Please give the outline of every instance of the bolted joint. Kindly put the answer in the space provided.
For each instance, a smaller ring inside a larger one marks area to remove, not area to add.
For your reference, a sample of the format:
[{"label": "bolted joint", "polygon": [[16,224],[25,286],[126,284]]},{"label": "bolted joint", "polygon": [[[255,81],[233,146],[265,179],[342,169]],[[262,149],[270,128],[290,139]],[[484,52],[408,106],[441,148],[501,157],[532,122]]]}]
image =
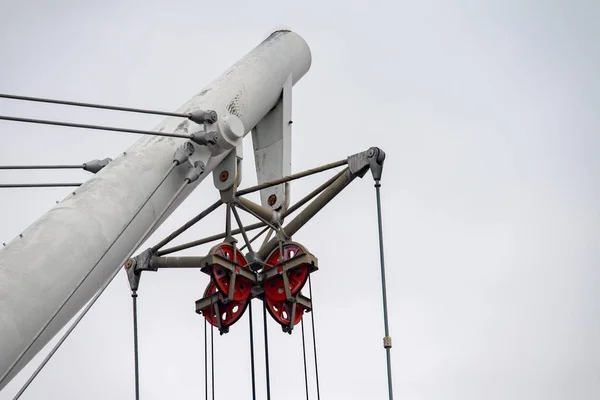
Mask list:
[{"label": "bolted joint", "polygon": [[216,111],[212,110],[197,110],[189,114],[188,118],[192,121],[199,124],[207,123],[212,124],[216,122],[218,118]]},{"label": "bolted joint", "polygon": [[83,169],[94,174],[98,172],[111,162],[113,160],[110,158],[106,158],[101,160],[96,159],[83,164]]},{"label": "bolted joint", "polygon": [[201,161],[197,161],[193,164],[193,168],[190,168],[190,169],[187,174],[185,179],[190,183],[191,183],[197,180],[204,173],[205,167],[204,163]]},{"label": "bolted joint", "polygon": [[190,135],[193,142],[197,144],[205,146],[206,145],[210,144],[214,145],[218,144],[218,132],[208,132],[206,133],[202,131],[194,133]]},{"label": "bolted joint", "polygon": [[391,336],[385,336],[383,339],[383,347],[387,349],[393,348],[392,347],[392,340]]},{"label": "bolted joint", "polygon": [[153,255],[151,248],[144,251],[138,255],[134,257],[127,260],[124,266],[130,286],[132,291],[137,291],[139,287],[139,283],[141,278],[141,271],[156,271],[157,269],[152,267],[150,264],[151,259]]},{"label": "bolted joint", "polygon": [[178,148],[177,149],[174,155],[173,161],[180,165],[187,161],[192,154],[194,153],[195,149],[192,143],[188,141]]},{"label": "bolted joint", "polygon": [[381,178],[383,163],[385,159],[385,153],[380,149],[376,147],[372,147],[366,151],[348,157],[348,166],[351,173],[355,176],[362,178],[366,174],[369,169],[371,169],[373,176],[375,180],[380,180]]}]

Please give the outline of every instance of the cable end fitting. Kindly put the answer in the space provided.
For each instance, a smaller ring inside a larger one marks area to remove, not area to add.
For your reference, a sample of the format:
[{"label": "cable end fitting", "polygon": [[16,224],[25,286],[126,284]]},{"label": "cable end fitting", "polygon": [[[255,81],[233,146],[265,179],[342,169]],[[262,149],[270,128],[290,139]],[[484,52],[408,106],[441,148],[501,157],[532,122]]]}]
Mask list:
[{"label": "cable end fitting", "polygon": [[185,179],[188,180],[188,183],[191,183],[197,180],[204,173],[205,167],[204,163],[200,161],[197,161],[193,164],[193,168],[190,169]]},{"label": "cable end fitting", "polygon": [[194,153],[195,149],[192,143],[188,141],[188,142],[184,143],[182,146],[178,147],[174,155],[173,162],[175,162],[179,165],[180,165],[188,160],[190,156]]},{"label": "cable end fitting", "polygon": [[207,123],[212,124],[218,120],[218,116],[215,110],[197,110],[189,114],[188,119],[196,123],[200,124]]},{"label": "cable end fitting", "polygon": [[392,347],[392,340],[391,336],[385,336],[383,339],[383,347],[387,349],[393,348]]},{"label": "cable end fitting", "polygon": [[190,140],[197,144],[202,145],[204,146],[209,144],[216,145],[218,142],[218,133],[216,132],[210,132],[206,133],[202,132],[198,132],[196,133],[192,133],[190,136]]},{"label": "cable end fitting", "polygon": [[113,160],[110,158],[106,158],[101,160],[96,159],[83,164],[83,169],[94,174],[98,172],[111,162]]}]

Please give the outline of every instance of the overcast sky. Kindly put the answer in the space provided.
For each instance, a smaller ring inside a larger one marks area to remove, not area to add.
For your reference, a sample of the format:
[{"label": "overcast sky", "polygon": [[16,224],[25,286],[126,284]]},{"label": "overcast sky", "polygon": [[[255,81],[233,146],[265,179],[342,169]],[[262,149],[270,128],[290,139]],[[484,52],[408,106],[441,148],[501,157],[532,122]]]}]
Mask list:
[{"label": "overcast sky", "polygon": [[[296,172],[380,145],[388,154],[382,188],[395,396],[399,399],[463,399],[598,399],[600,395],[600,207],[600,79],[600,3],[593,1],[508,1],[331,2],[69,1],[0,1],[0,92],[169,110],[177,108],[277,28],[292,28],[308,42],[313,54],[312,68],[293,90],[293,168]],[[322,399],[385,399],[387,394],[373,184],[369,175],[353,184],[295,237],[319,258],[320,269],[313,277],[321,391]],[[196,271],[164,271],[143,276],[139,301],[142,399],[203,399],[203,318],[194,313],[194,301],[202,296],[208,277]],[[133,365],[130,290],[123,273],[114,282],[31,386],[22,399],[133,399]],[[0,122],[2,164],[81,163],[95,158],[114,157],[137,140],[137,136]],[[215,339],[217,399],[251,399],[247,319],[246,315],[227,335]],[[305,399],[300,331],[288,337],[270,320],[272,399]],[[0,243],[9,241],[71,191],[67,189],[3,189],[0,198]],[[161,118],[1,101],[0,113],[149,129]],[[217,191],[207,179],[148,242],[155,243],[217,198]],[[0,182],[79,181],[88,176],[80,171],[38,172],[1,172]],[[177,239],[177,244],[222,230],[222,211]],[[264,398],[264,370],[261,321],[258,311],[255,315],[258,397]],[[295,200],[336,172],[292,184]],[[250,137],[246,140],[244,187],[255,183]],[[0,399],[10,399],[34,368],[35,361],[0,394]],[[309,352],[310,396],[315,399],[314,370]],[[208,247],[182,253],[203,255]]]}]

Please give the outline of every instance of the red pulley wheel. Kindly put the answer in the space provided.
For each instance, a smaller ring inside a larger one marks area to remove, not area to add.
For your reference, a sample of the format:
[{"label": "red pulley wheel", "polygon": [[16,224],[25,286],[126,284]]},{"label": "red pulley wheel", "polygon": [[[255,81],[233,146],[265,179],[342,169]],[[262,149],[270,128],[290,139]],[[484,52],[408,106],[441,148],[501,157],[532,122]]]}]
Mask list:
[{"label": "red pulley wheel", "polygon": [[[219,303],[218,307],[220,316],[217,316],[213,305],[210,305],[202,310],[202,313],[208,322],[215,327],[219,327],[219,323],[217,318],[221,318],[221,327],[225,328],[230,326],[237,322],[243,314],[247,306],[248,301],[233,301],[227,304]],[[204,297],[207,297],[214,293],[218,292],[215,282],[211,279],[204,293]]]},{"label": "red pulley wheel", "polygon": [[[273,268],[274,266],[299,255],[307,252],[301,245],[294,243],[288,243],[283,245],[283,258],[279,247],[270,254],[266,262],[265,269]],[[309,273],[309,263],[295,268],[287,272],[291,295],[297,295],[300,291],[307,281]],[[284,282],[282,276],[279,275],[267,281],[264,285],[265,296],[273,300],[285,300],[286,296]]]},{"label": "red pulley wheel", "polygon": [[[288,327],[290,324],[290,320],[292,316],[292,303],[284,300],[275,300],[266,298],[267,308],[272,317],[278,322],[282,325]],[[297,303],[295,305],[296,309],[294,317],[293,325],[297,325],[301,321],[304,311],[304,307]]]},{"label": "red pulley wheel", "polygon": [[[245,258],[237,248],[235,250],[235,261],[234,258],[234,249],[232,245],[228,243],[221,243],[211,249],[210,254],[216,254],[236,263],[236,264],[240,266],[235,268],[249,268]],[[226,297],[229,296],[230,276],[230,271],[216,264],[212,265],[212,276],[218,288]],[[251,293],[252,283],[247,279],[239,275],[235,279],[235,292],[233,296],[233,301],[244,301],[248,299]]]}]

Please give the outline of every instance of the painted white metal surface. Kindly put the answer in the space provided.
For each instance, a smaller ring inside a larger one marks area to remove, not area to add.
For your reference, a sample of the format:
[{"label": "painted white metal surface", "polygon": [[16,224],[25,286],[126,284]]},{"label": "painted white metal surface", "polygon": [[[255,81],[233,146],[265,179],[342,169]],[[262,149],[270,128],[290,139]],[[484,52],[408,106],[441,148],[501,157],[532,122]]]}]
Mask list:
[{"label": "painted white metal surface", "polygon": [[[4,374],[45,323],[84,276],[94,265],[156,186],[171,164],[174,151],[185,140],[160,137],[144,137],[92,178],[25,230],[22,234],[0,250],[0,376]],[[304,40],[294,33],[278,30],[178,110],[185,113],[200,109],[216,110],[222,122],[228,114],[237,116],[243,125],[244,134],[248,132],[278,103],[284,85],[290,74],[294,84],[308,71],[311,61],[310,51]],[[177,167],[116,243],[100,261],[96,269],[10,375],[11,378],[74,316],[116,269],[121,267],[127,254],[182,183],[188,166]],[[164,218],[170,214],[228,153],[231,148],[209,147],[197,147],[192,160],[203,160],[206,164],[206,171],[202,177],[183,191]],[[201,129],[200,125],[176,118],[168,118],[155,128],[157,131],[191,133]]]},{"label": "painted white metal surface", "polygon": [[[290,76],[284,85],[282,94],[275,108],[270,111],[255,127],[252,131],[252,136],[258,184],[263,183],[291,175],[292,107],[292,76]],[[261,190],[261,204],[265,207],[270,207],[275,210],[284,211],[289,205],[289,181],[272,187]]]}]

